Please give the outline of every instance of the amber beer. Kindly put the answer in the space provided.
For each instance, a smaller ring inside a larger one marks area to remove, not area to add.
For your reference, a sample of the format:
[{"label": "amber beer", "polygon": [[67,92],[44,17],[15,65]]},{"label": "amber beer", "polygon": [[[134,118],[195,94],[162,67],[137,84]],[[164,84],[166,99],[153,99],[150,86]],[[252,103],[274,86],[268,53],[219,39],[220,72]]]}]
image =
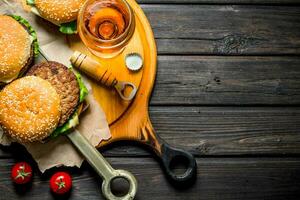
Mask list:
[{"label": "amber beer", "polygon": [[135,27],[135,21],[133,12],[131,8],[128,3],[124,0],[88,0],[81,9],[78,18],[78,28],[79,34],[84,44],[89,48],[91,52],[97,56],[104,58],[110,58],[115,56],[122,52],[134,33]]}]

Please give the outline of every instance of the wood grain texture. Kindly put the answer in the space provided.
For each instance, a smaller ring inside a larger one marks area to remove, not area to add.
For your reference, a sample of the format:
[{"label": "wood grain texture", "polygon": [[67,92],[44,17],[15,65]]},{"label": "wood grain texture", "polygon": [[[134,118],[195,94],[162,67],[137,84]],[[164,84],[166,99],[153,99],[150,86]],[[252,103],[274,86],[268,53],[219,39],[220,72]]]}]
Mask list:
[{"label": "wood grain texture", "polygon": [[[195,185],[185,190],[177,190],[167,181],[158,163],[149,152],[137,147],[127,147],[128,143],[119,143],[105,150],[104,154],[113,167],[129,170],[136,176],[139,182],[139,191],[136,199],[149,200],[163,199],[178,200],[184,199],[211,200],[255,200],[259,199],[274,200],[300,199],[300,106],[300,70],[299,66],[300,38],[300,6],[286,4],[299,4],[298,0],[175,0],[139,0],[150,21],[155,34],[159,54],[164,55],[159,57],[158,74],[150,108],[150,116],[157,134],[170,143],[191,150],[198,158],[198,178]],[[15,147],[12,154],[9,148],[0,148],[0,200],[38,200],[63,199],[53,197],[49,191],[48,183],[51,173],[41,176],[36,173],[33,184],[30,189],[23,192],[13,186],[9,178],[10,169],[16,160],[11,157],[21,160],[25,151]],[[86,163],[81,170],[73,169],[74,187],[69,200],[90,200],[103,199],[100,192],[101,181]],[[260,5],[220,5],[223,4],[285,4],[284,6]]]},{"label": "wood grain texture", "polygon": [[[196,156],[214,156],[249,155],[253,156],[272,155],[285,155],[290,154],[299,155],[300,151],[300,108],[288,107],[247,107],[243,108],[239,107],[165,107],[150,107],[150,117],[156,131],[159,135],[169,143],[186,149],[192,152]],[[103,155],[110,156],[150,156],[148,151],[140,148],[119,143],[106,150]]]},{"label": "wood grain texture", "polygon": [[[198,165],[198,179],[195,185],[185,190],[178,190],[171,186],[164,177],[158,164],[152,158],[108,158],[113,167],[125,169],[131,171],[136,177],[139,184],[139,188],[136,199],[141,200],[169,199],[176,200],[189,199],[194,200],[208,200],[212,199],[229,200],[238,200],[242,199],[246,200],[269,199],[275,200],[284,199],[298,199],[300,194],[300,162],[298,158],[219,158],[210,159],[210,158],[197,159]],[[36,174],[31,189],[23,193],[19,189],[18,194],[12,184],[9,177],[10,169],[14,162],[12,159],[2,159],[0,163],[0,184],[1,200],[16,199],[29,200],[38,200],[42,199],[47,200],[54,199],[49,190],[48,183],[49,177],[52,173],[41,177]],[[103,199],[100,192],[101,181],[96,176],[89,167],[84,166],[82,170],[73,170],[73,190],[69,199],[76,200],[94,200]]]},{"label": "wood grain texture", "polygon": [[[204,156],[259,155],[284,155],[289,154],[300,155],[300,107],[236,107],[163,107],[150,107],[150,117],[156,131],[159,135],[169,143],[173,145],[180,146],[191,151],[197,156]],[[151,156],[148,151],[132,143],[118,143],[110,147],[107,147],[104,152],[104,156],[116,157],[129,156],[133,157],[140,156]],[[12,156],[11,149],[1,148],[0,157],[5,158]],[[13,155],[17,155],[20,150],[14,148]]]},{"label": "wood grain texture", "polygon": [[159,54],[191,54],[236,55],[276,55],[280,54],[291,55],[299,55],[300,51],[300,9],[296,6],[263,6],[227,5],[141,5],[149,20],[155,34]]},{"label": "wood grain texture", "polygon": [[299,66],[300,62],[299,57],[241,57],[185,56],[160,56],[158,60],[158,69],[154,91],[152,96],[151,105],[210,105],[261,105],[265,104],[272,105],[276,104],[293,105],[300,103],[300,70]]},{"label": "wood grain texture", "polygon": [[[92,79],[89,79],[93,90],[93,94],[96,100],[101,106],[106,115],[108,123],[111,124],[117,121],[129,107],[130,101],[123,100],[115,89],[114,87],[103,87],[103,83],[108,83],[115,78],[120,81],[127,81],[133,84],[137,87],[139,87],[145,66],[155,68],[156,66],[156,48],[150,48],[150,46],[155,46],[154,38],[149,24],[141,9],[134,0],[129,0],[127,1],[134,11],[136,16],[135,21],[135,31],[125,49],[115,57],[111,58],[98,58],[89,51],[80,38],[79,35],[71,35],[67,37],[69,46],[74,51],[78,51],[90,57],[99,63],[102,68],[98,66],[92,69],[89,67],[89,70],[81,70],[81,72],[87,72],[90,70],[96,71],[94,72],[85,73],[90,75]],[[144,68],[135,73],[133,73],[126,68],[124,61],[125,56],[133,52],[139,53],[144,59]],[[87,68],[84,66],[90,62],[84,62],[82,69]],[[155,55],[155,58],[148,59],[151,55]],[[129,95],[126,87],[126,96]],[[102,84],[99,84],[100,80],[102,80]],[[100,77],[96,78],[95,74]],[[95,66],[93,63],[91,66]]]},{"label": "wood grain texture", "polygon": [[300,108],[269,108],[265,107],[257,108],[249,107],[245,108],[235,107],[209,107],[205,108],[201,107],[169,107],[151,108],[151,118],[155,128],[157,129],[157,133],[171,144],[176,145],[181,145],[190,150],[199,156],[204,155],[241,155],[246,154],[250,155],[269,154],[289,154],[300,153]]}]

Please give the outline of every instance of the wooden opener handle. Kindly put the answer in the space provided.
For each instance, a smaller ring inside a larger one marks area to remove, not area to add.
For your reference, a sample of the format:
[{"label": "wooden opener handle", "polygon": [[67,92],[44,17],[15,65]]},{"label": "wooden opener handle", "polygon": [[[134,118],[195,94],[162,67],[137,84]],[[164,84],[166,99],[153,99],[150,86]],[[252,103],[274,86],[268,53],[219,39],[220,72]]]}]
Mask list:
[{"label": "wooden opener handle", "polygon": [[[136,93],[137,89],[135,85],[129,82],[121,81],[119,81],[109,68],[100,64],[100,63],[84,54],[80,52],[76,51],[75,51],[70,59],[71,62],[75,68],[82,72],[96,81],[101,84],[111,88],[114,87],[117,91],[122,99],[125,100],[132,100]],[[127,97],[124,92],[126,87],[130,87],[132,89],[129,95]]]}]

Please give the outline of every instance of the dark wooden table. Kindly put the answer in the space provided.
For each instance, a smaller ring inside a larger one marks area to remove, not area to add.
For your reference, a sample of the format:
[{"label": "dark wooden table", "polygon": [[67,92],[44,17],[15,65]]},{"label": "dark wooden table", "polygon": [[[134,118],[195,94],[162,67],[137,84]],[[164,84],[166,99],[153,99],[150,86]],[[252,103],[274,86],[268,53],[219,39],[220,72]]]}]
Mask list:
[{"label": "dark wooden table", "polygon": [[[300,199],[300,49],[300,1],[294,0],[139,0],[141,6],[149,19],[155,34],[158,50],[158,73],[150,108],[151,119],[157,132],[170,143],[190,150],[197,157],[198,167],[198,178],[195,184],[187,189],[176,189],[166,179],[158,163],[148,151],[128,144],[120,144],[105,150],[104,154],[114,167],[130,170],[139,180],[139,190],[136,198],[141,200],[168,199],[172,200],[187,199],[219,200]],[[55,199],[49,191],[48,182],[53,170],[42,176],[36,171],[33,184],[25,189],[16,188],[11,182],[9,175],[11,166],[18,160],[27,159],[28,155],[21,149],[0,148],[0,200],[22,199],[27,200],[42,200]],[[103,199],[100,190],[101,182],[86,163],[81,170],[68,169],[74,177],[74,187],[69,199],[80,200],[94,200]]]}]

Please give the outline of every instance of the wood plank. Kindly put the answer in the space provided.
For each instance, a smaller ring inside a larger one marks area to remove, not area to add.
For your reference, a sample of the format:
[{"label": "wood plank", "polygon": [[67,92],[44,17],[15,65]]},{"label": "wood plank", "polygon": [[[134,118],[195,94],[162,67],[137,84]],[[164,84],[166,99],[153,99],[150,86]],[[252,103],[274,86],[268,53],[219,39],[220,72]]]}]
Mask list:
[{"label": "wood plank", "polygon": [[[158,134],[169,143],[189,150],[197,156],[207,156],[256,155],[285,155],[289,154],[296,155],[300,155],[300,107],[224,107],[150,107],[150,116],[154,126]],[[144,147],[131,143],[121,142],[103,150],[105,156],[115,157],[126,156],[136,157],[145,156],[149,156],[154,157]],[[17,156],[22,152],[21,154],[25,154],[23,150],[15,146],[12,148],[0,151],[0,157],[6,157]]]},{"label": "wood plank", "polygon": [[[300,108],[288,107],[278,107],[274,108],[270,107],[178,107],[150,107],[150,118],[157,133],[170,144],[184,148],[192,152],[196,156],[213,156],[250,155],[285,155],[289,154],[300,155]],[[107,156],[146,156],[150,153],[144,149],[138,148],[130,147],[125,143],[119,143],[107,149],[104,153]]]},{"label": "wood plank", "polygon": [[294,55],[299,55],[300,51],[300,10],[298,6],[269,6],[223,5],[141,5],[150,22],[156,38],[159,54],[191,54],[236,55],[277,55],[281,54]]},{"label": "wood plank", "polygon": [[152,96],[151,105],[224,105],[273,105],[275,104],[280,105],[284,104],[293,105],[300,103],[300,69],[299,67],[300,61],[299,57],[243,57],[185,56],[160,56],[158,60],[158,70],[155,87]]},{"label": "wood plank", "polygon": [[[139,187],[136,199],[151,200],[159,199],[182,200],[180,199],[201,200],[219,199],[226,200],[246,200],[269,199],[275,200],[284,199],[299,199],[300,195],[300,162],[299,158],[214,158],[216,159],[207,158],[197,159],[198,165],[198,178],[195,184],[187,189],[183,190],[176,189],[170,185],[165,178],[157,162],[149,158],[109,158],[109,160],[115,168],[120,168],[130,170],[136,177],[139,183]],[[52,173],[41,177],[35,174],[33,183],[30,189],[23,193],[19,188],[18,194],[10,179],[10,169],[14,162],[12,159],[2,159],[0,163],[0,184],[1,200],[16,200],[20,199],[25,200],[38,200],[42,199],[47,200],[54,199],[49,190],[48,183],[49,177]],[[76,200],[96,200],[103,199],[100,192],[101,182],[92,171],[89,167],[85,166],[82,170],[72,170],[73,182],[73,189],[69,199]]]},{"label": "wood plank", "polygon": [[150,110],[151,119],[159,135],[173,145],[180,145],[193,152],[196,156],[207,155],[246,155],[273,154],[300,154],[300,108],[278,108],[256,107],[200,107],[155,107]]},{"label": "wood plank", "polygon": [[298,4],[300,3],[299,0],[137,0],[138,3],[147,4],[174,4],[172,3],[181,4],[248,4],[252,5],[253,4],[257,5],[262,4],[285,4],[283,5],[290,4]]},{"label": "wood plank", "polygon": [[[207,156],[256,155],[286,155],[288,154],[299,155],[300,151],[300,107],[278,107],[274,108],[270,107],[150,107],[150,118],[157,133],[170,144],[184,148],[192,152],[196,156]],[[130,147],[125,143],[118,143],[104,152],[105,156],[144,156],[149,155],[149,152],[138,148]]]}]

